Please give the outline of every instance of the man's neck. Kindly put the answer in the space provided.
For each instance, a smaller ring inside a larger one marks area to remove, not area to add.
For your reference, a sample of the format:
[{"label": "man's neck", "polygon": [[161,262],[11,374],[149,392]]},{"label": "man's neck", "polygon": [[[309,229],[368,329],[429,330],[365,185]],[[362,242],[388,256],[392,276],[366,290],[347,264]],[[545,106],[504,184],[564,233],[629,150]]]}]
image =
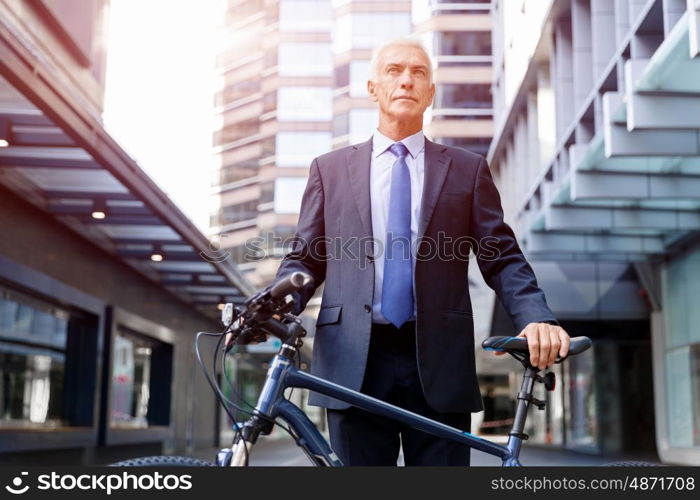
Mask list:
[{"label": "man's neck", "polygon": [[410,122],[383,120],[380,116],[380,122],[378,128],[379,132],[394,141],[398,141],[415,134],[422,130],[422,120]]}]

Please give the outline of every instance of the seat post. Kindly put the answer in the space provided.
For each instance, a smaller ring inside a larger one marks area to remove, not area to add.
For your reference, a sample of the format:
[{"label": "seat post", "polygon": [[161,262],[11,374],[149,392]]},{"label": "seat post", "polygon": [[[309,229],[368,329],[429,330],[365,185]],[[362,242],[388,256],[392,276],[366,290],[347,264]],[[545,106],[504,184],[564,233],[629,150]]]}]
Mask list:
[{"label": "seat post", "polygon": [[513,425],[509,434],[507,446],[511,453],[511,459],[514,459],[517,465],[519,455],[522,442],[529,437],[524,433],[524,428],[528,410],[531,401],[533,388],[536,375],[538,370],[530,365],[527,359],[524,363],[525,369],[520,391],[517,396],[517,405]]}]

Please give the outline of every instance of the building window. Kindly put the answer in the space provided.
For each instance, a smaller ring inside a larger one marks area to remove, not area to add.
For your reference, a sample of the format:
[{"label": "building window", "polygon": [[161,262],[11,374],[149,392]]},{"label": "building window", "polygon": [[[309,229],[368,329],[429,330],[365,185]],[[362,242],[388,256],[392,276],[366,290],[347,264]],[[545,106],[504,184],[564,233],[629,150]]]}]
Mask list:
[{"label": "building window", "polygon": [[165,426],[169,425],[170,390],[163,391],[164,386],[169,388],[172,374],[172,346],[119,325],[117,329],[112,348],[111,399],[109,423],[111,428],[124,428],[129,429],[150,427],[154,425]]},{"label": "building window", "polygon": [[334,88],[338,89],[343,88],[349,86],[350,82],[349,68],[349,64],[344,64],[334,68]]},{"label": "building window", "polygon": [[441,56],[454,56],[473,55],[486,56],[491,55],[492,51],[491,46],[491,34],[488,30],[483,32],[439,32],[435,34],[437,42],[437,53]]},{"label": "building window", "polygon": [[331,150],[333,145],[331,144],[332,138],[330,132],[279,132],[276,137],[276,163],[278,167],[308,167],[314,158]]},{"label": "building window", "polygon": [[332,117],[332,93],[330,88],[326,87],[282,87],[278,89],[278,102],[277,117],[279,121],[329,121]]},{"label": "building window", "polygon": [[28,427],[91,426],[93,421],[92,403],[95,387],[96,358],[84,356],[88,353],[96,355],[97,321],[93,316],[63,309],[35,297],[0,286],[0,427]]},{"label": "building window", "polygon": [[437,139],[437,142],[444,145],[457,147],[465,149],[483,156],[486,156],[491,142],[491,138],[450,138],[446,137]]},{"label": "building window", "polygon": [[332,73],[332,57],[330,44],[326,43],[283,43],[279,45],[278,72],[279,76],[330,76]]},{"label": "building window", "polygon": [[211,220],[212,226],[223,226],[249,220],[255,219],[259,213],[257,209],[259,201],[257,199],[223,207],[219,212],[220,213],[214,215]]},{"label": "building window", "polygon": [[377,128],[378,120],[378,110],[374,108],[370,109],[354,109],[349,112],[349,140],[350,144],[353,144],[367,141]]},{"label": "building window", "polygon": [[300,210],[303,193],[307,182],[307,178],[301,177],[280,177],[275,180],[275,187],[274,210],[276,214],[298,214]]},{"label": "building window", "polygon": [[672,260],[664,269],[662,282],[663,286],[662,296],[665,339],[665,376],[667,427],[670,445],[679,448],[687,448],[700,445],[700,365],[700,309],[693,306],[693,300],[700,292],[700,246]]},{"label": "building window", "polygon": [[492,102],[491,93],[489,84],[481,84],[462,83],[458,84],[442,84],[437,87],[435,99],[434,108],[492,108]]},{"label": "building window", "polygon": [[374,12],[372,13],[356,13],[339,16],[336,20],[333,43],[333,50],[338,53],[354,49],[371,49],[390,39],[409,35],[411,31],[411,16],[407,13],[388,13]]},{"label": "building window", "polygon": [[333,15],[331,1],[329,0],[280,0],[279,5],[279,28],[280,32],[303,32],[330,31],[332,24],[332,19]]},{"label": "building window", "polygon": [[367,89],[367,82],[370,78],[370,61],[359,60],[355,61],[352,61],[350,65],[350,97],[367,97],[368,94]]}]

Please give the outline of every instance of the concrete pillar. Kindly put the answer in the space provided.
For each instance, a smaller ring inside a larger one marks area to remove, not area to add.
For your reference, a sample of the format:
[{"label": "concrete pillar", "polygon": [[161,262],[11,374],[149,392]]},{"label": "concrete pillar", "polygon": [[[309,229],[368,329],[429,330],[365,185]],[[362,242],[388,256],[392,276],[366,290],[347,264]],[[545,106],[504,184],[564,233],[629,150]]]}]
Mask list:
[{"label": "concrete pillar", "polygon": [[591,26],[591,17],[590,0],[573,0],[571,6],[571,17],[573,60],[574,113],[579,112],[581,107],[591,91],[593,83],[592,70],[592,49]]},{"label": "concrete pillar", "polygon": [[592,42],[592,55],[595,79],[596,82],[603,74],[604,70],[610,62],[612,56],[617,46],[616,39],[615,24],[615,3],[608,0],[591,0]]}]

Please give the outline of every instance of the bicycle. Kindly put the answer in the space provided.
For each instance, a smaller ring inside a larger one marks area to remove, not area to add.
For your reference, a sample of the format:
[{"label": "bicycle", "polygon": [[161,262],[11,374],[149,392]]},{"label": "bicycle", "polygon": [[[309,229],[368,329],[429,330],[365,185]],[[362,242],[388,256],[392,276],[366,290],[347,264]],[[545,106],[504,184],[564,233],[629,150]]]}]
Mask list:
[{"label": "bicycle", "polygon": [[[206,369],[199,352],[199,338],[206,335],[219,337],[214,358],[214,367],[219,350],[227,351],[229,346],[261,341],[270,335],[283,342],[271,363],[256,405],[250,411],[251,416],[243,426],[234,425],[235,437],[231,448],[224,448],[218,453],[215,464],[187,457],[159,456],[133,459],[113,464],[120,466],[247,466],[251,450],[260,436],[270,434],[276,424],[288,431],[315,466],[343,466],[321,433],[301,409],[284,396],[286,388],[302,388],[319,392],[373,413],[396,420],[402,423],[431,434],[467,445],[474,449],[499,457],[505,467],[520,466],[519,456],[522,444],[528,437],[524,431],[527,414],[531,404],[543,410],[547,402],[533,398],[534,383],[543,383],[547,390],[554,390],[555,378],[553,371],[540,376],[539,369],[530,365],[527,338],[500,336],[488,337],[481,345],[486,350],[507,352],[524,366],[523,379],[518,393],[514,420],[505,446],[465,431],[454,428],[302,371],[295,364],[306,333],[299,318],[289,313],[294,303],[292,294],[312,279],[304,273],[297,272],[248,299],[241,310],[228,303],[222,312],[222,320],[227,327],[220,333],[198,332],[196,343],[196,355],[209,383],[234,423],[229,406],[242,410],[242,408],[227,398]],[[556,363],[561,363],[569,356],[584,352],[593,345],[588,337],[571,338],[569,353],[563,358],[557,358]],[[655,465],[641,462],[619,462],[611,465]],[[222,350],[223,341],[228,336],[228,340]]]}]

